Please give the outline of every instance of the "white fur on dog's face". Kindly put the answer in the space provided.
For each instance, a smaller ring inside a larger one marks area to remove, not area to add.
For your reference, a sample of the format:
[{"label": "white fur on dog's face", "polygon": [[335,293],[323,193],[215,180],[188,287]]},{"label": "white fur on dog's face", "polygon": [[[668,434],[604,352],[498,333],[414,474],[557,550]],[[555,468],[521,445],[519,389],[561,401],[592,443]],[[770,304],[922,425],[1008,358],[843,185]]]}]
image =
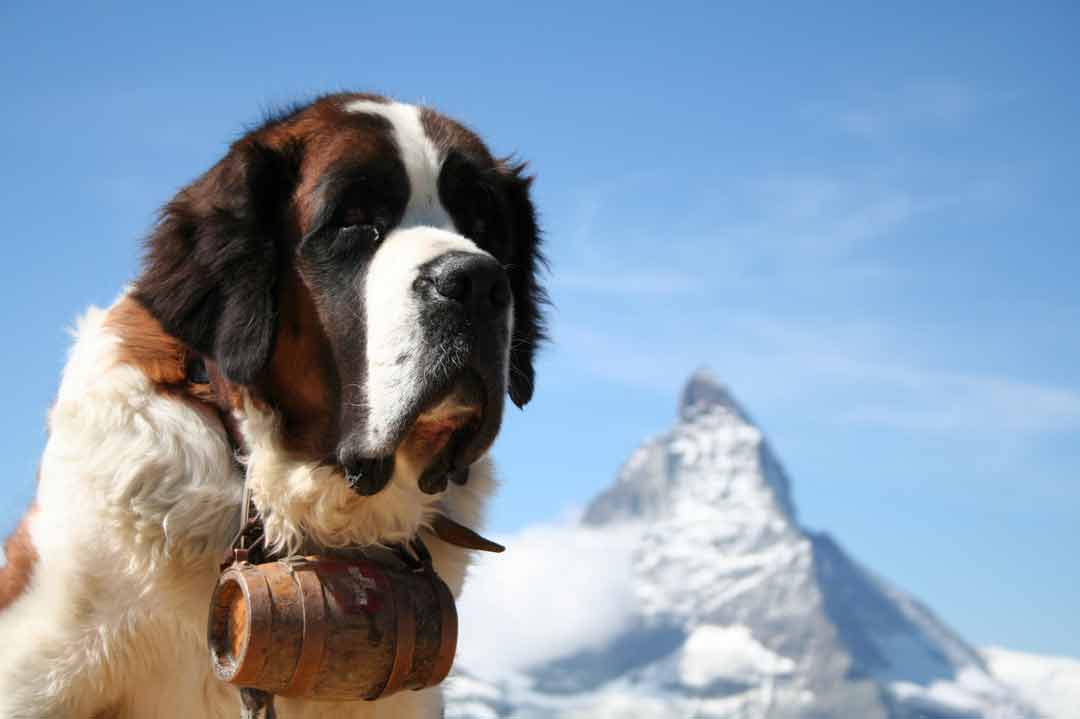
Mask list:
[{"label": "white fur on dog's face", "polygon": [[[438,367],[423,366],[421,347],[426,340],[421,323],[419,299],[412,289],[423,264],[447,252],[460,251],[490,256],[461,235],[425,226],[415,226],[391,232],[376,253],[370,266],[365,289],[365,306],[374,310],[367,312],[368,340],[366,350],[368,369],[369,446],[385,446],[387,439],[384,435],[400,423],[402,414],[417,404],[419,391],[428,383],[428,375],[439,371]],[[505,391],[505,370],[504,383],[499,396]],[[508,364],[505,355],[501,362]]]},{"label": "white fur on dog's face", "polygon": [[439,200],[438,179],[443,159],[439,151],[423,129],[419,107],[395,102],[388,103],[358,100],[346,104],[345,109],[352,113],[376,115],[388,121],[393,126],[393,137],[408,177],[410,193],[404,216],[400,224],[402,228],[426,226],[449,230],[454,229],[451,217]]},{"label": "white fur on dog's face", "polygon": [[421,266],[447,252],[466,252],[491,257],[471,240],[457,233],[451,218],[439,199],[438,180],[443,158],[423,129],[418,108],[411,105],[358,100],[346,104],[347,111],[381,116],[392,124],[394,138],[408,177],[410,194],[403,218],[381,243],[369,266],[363,298],[367,321],[366,355],[368,366],[366,398],[368,410],[367,447],[385,447],[389,438],[385,436],[399,425],[403,414],[415,405],[426,374],[433,368],[421,366],[423,336],[418,296],[412,291]]},{"label": "white fur on dog's face", "polygon": [[[357,302],[366,320],[365,342],[366,376],[362,400],[366,410],[364,436],[346,439],[345,447],[358,445],[369,451],[385,453],[400,441],[403,426],[412,420],[425,388],[446,378],[439,374],[445,370],[432,354],[422,322],[423,299],[414,288],[424,265],[449,253],[463,253],[496,259],[459,232],[439,196],[439,178],[444,158],[423,128],[419,108],[406,104],[358,100],[345,104],[348,112],[376,116],[388,122],[409,186],[408,200],[400,221],[382,238],[367,268]],[[493,389],[491,401],[501,402],[507,387],[509,360],[509,340],[501,357],[490,358],[501,365],[494,373],[501,377],[502,386]],[[506,311],[506,338],[512,335],[512,307]]]}]

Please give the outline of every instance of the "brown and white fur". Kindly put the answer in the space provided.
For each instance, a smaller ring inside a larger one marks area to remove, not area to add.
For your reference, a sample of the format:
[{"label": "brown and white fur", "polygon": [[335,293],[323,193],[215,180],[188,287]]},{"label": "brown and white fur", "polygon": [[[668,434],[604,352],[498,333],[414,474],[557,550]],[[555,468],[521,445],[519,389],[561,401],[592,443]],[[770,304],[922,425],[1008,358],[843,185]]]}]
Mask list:
[{"label": "brown and white fur", "polygon": [[[250,484],[271,545],[283,554],[305,548],[392,544],[421,535],[432,552],[436,569],[457,596],[465,579],[469,552],[441,541],[427,529],[435,511],[475,528],[494,483],[486,452],[498,429],[505,392],[521,407],[532,397],[532,354],[541,336],[538,233],[522,167],[494,159],[474,133],[435,112],[369,95],[331,95],[267,121],[234,144],[224,159],[170,201],[150,238],[143,272],[109,309],[90,309],[81,320],[50,418],[35,503],[6,546],[7,564],[0,572],[0,719],[234,718],[240,714],[238,691],[212,676],[205,637],[208,602],[223,551],[237,530],[242,484]],[[441,714],[441,694],[436,687],[371,702],[333,703],[278,699],[275,708],[281,718],[435,718]],[[478,311],[446,283],[445,259],[485,266],[470,287],[490,293]],[[205,380],[190,371],[200,357],[221,367],[228,405],[223,411]]]}]

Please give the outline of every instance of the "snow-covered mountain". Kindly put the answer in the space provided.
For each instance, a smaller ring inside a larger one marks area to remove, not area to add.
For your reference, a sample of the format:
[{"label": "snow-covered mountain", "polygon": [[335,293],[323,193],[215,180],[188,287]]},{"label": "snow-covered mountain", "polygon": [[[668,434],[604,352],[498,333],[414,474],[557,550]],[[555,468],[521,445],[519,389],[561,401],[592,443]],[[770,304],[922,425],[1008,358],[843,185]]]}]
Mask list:
[{"label": "snow-covered mountain", "polygon": [[[599,641],[489,682],[464,669],[449,683],[448,717],[588,717],[597,719],[683,717],[839,719],[1022,719],[1049,716],[996,675],[988,659],[941,623],[927,608],[856,562],[827,534],[810,531],[799,525],[787,477],[759,429],[726,389],[701,371],[693,376],[683,392],[676,424],[668,433],[645,442],[625,463],[614,485],[589,504],[579,526],[566,529],[631,549],[606,556],[582,551],[566,561],[593,561],[599,574],[610,570],[601,563],[625,561],[627,606],[618,626]],[[530,579],[543,587],[560,586],[560,577]],[[562,622],[556,613],[545,621]]]}]

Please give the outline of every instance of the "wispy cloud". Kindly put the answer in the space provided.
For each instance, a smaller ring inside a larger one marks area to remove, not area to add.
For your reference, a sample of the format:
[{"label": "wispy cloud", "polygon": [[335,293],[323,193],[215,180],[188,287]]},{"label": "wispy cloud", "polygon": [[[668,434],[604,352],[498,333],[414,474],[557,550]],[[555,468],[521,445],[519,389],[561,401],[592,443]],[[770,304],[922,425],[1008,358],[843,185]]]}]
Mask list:
[{"label": "wispy cloud", "polygon": [[913,344],[913,338],[901,335],[896,327],[864,322],[837,326],[786,322],[758,316],[743,317],[736,322],[763,352],[788,358],[788,364],[802,369],[800,381],[810,372],[815,380],[847,391],[833,393],[839,400],[836,417],[847,421],[890,426],[908,430],[938,432],[1048,432],[1080,429],[1080,391],[993,374],[955,372],[905,358],[902,348]]},{"label": "wispy cloud", "polygon": [[854,422],[878,425],[911,431],[926,431],[944,433],[973,431],[1002,431],[1032,433],[1074,431],[1080,428],[1080,393],[1066,388],[1041,385],[1002,377],[955,374],[928,371],[920,374],[919,391],[904,400],[886,403],[869,401],[848,411],[845,418]]},{"label": "wispy cloud", "polygon": [[819,104],[807,108],[807,113],[851,134],[868,138],[882,137],[907,128],[954,127],[971,118],[985,103],[986,99],[973,88],[957,80],[937,79],[912,82],[890,90],[880,90],[844,104]]},{"label": "wispy cloud", "polygon": [[781,252],[799,262],[808,259],[835,259],[869,243],[880,240],[920,215],[934,210],[941,203],[939,198],[917,194],[905,188],[889,184],[873,177],[837,177],[806,175],[785,175],[765,178],[749,184],[740,214],[750,219],[741,221],[737,214],[729,229],[720,225],[719,230],[731,229],[744,235],[750,246],[766,252]]},{"label": "wispy cloud", "polygon": [[[871,308],[912,306],[911,293],[925,290],[924,267],[912,252],[927,231],[937,236],[953,217],[975,217],[1003,201],[1003,186],[983,176],[934,183],[900,164],[818,172],[787,169],[695,188],[699,202],[664,212],[652,228],[648,217],[625,221],[624,210],[648,172],[604,185],[595,192],[582,193],[581,241],[558,259],[552,280],[562,313],[556,321],[556,346],[568,365],[617,383],[670,394],[681,377],[704,362],[713,364],[725,380],[776,400],[783,411],[810,411],[834,423],[887,427],[915,432],[988,435],[1005,430],[1027,436],[1080,428],[1080,392],[1018,375],[995,372],[992,360],[970,371],[956,371],[960,358],[949,351],[945,322],[936,326],[936,341],[904,311],[883,319]],[[980,111],[987,100],[963,83],[933,80],[866,97],[852,109],[818,108],[848,130],[876,134],[913,124],[934,125],[963,122]]]},{"label": "wispy cloud", "polygon": [[1027,435],[1080,430],[1080,393],[1075,389],[993,374],[956,372],[922,363],[902,351],[912,341],[890,326],[865,322],[830,323],[782,320],[757,314],[733,313],[716,319],[707,332],[693,333],[678,327],[646,344],[635,335],[570,326],[560,336],[562,351],[571,353],[576,363],[604,379],[645,389],[671,392],[671,383],[702,362],[713,362],[722,377],[736,386],[750,386],[788,407],[813,405],[812,415],[834,423],[882,426],[914,432],[991,435],[1005,431]]},{"label": "wispy cloud", "polygon": [[661,218],[658,227],[649,227],[647,221],[627,223],[623,216],[624,199],[618,191],[636,192],[635,180],[612,184],[597,192],[584,193],[583,205],[569,233],[588,240],[575,243],[557,256],[551,282],[557,292],[603,295],[621,299],[696,296],[718,286],[732,287],[772,277],[798,283],[812,274],[816,281],[828,282],[832,274],[844,280],[882,279],[891,271],[870,256],[875,245],[886,242],[903,229],[945,207],[953,199],[912,190],[900,182],[876,173],[852,173],[846,176],[788,173],[741,180],[701,191],[699,204]]}]

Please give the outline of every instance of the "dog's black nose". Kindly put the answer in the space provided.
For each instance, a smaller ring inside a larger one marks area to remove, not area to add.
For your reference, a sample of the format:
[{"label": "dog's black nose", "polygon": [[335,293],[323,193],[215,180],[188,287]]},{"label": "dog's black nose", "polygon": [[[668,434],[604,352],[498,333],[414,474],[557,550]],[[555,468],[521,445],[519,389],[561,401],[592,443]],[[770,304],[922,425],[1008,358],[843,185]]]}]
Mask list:
[{"label": "dog's black nose", "polygon": [[506,310],[510,302],[510,289],[508,277],[500,264],[488,255],[466,252],[449,252],[436,259],[426,267],[426,274],[440,298],[464,305],[475,317],[490,318]]}]

